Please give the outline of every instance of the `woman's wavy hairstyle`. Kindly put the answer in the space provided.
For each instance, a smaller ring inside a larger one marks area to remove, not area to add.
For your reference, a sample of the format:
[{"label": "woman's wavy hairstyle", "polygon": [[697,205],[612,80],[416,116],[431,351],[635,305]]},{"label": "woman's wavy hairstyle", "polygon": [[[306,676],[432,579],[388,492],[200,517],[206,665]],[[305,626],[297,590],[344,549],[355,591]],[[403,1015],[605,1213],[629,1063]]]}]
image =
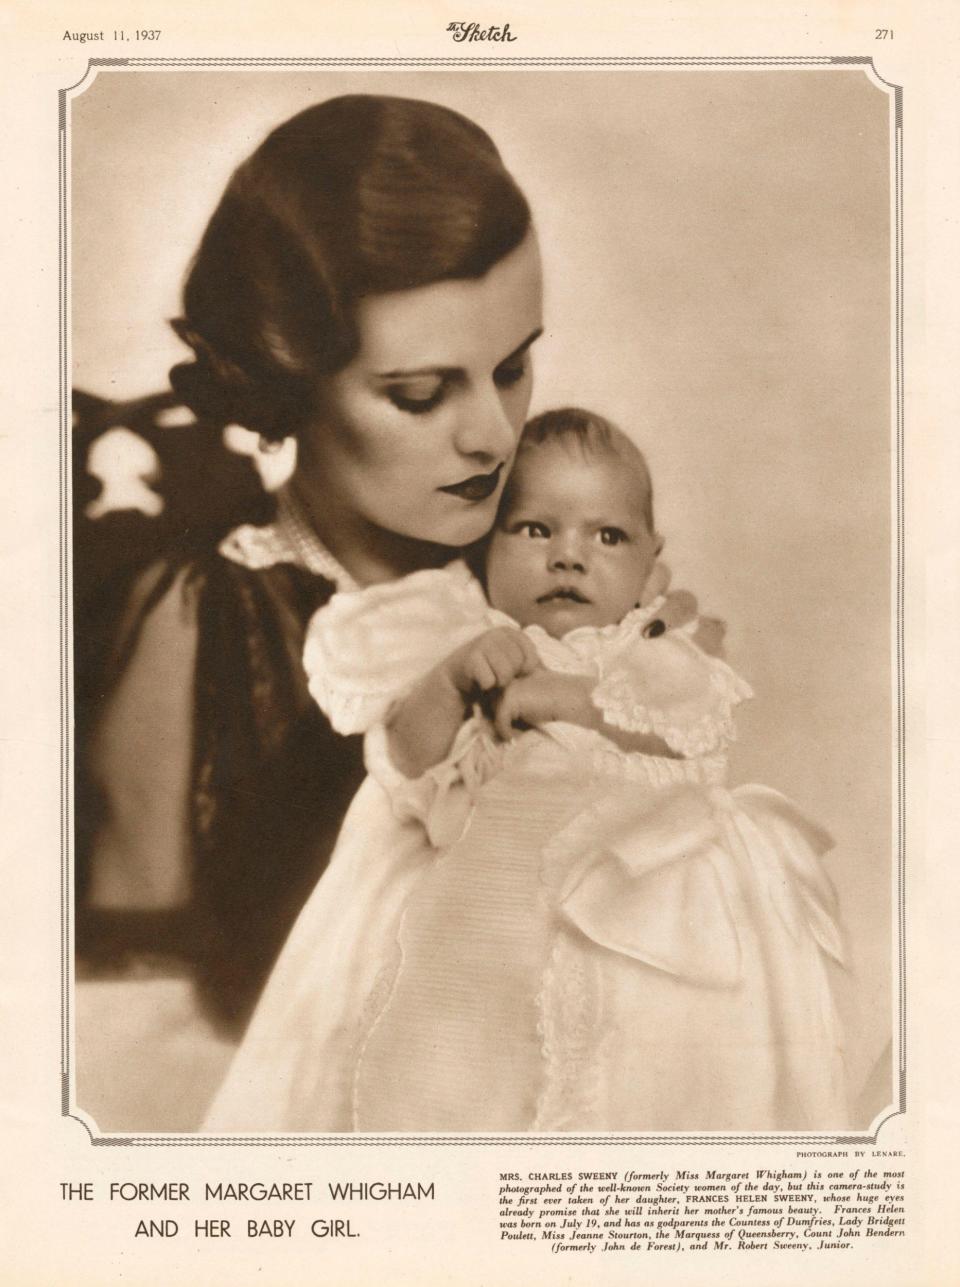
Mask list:
[{"label": "woman's wavy hairstyle", "polygon": [[396,97],[348,95],[311,107],[277,128],[234,174],[207,228],[184,285],[183,316],[171,322],[177,334],[193,350],[194,360],[174,367],[170,379],[178,396],[201,418],[239,423],[272,440],[297,433],[312,416],[318,377],[343,369],[357,352],[354,306],[364,296],[405,290],[448,279],[480,277],[521,242],[530,225],[530,208],[486,132],[463,116],[438,104]]}]

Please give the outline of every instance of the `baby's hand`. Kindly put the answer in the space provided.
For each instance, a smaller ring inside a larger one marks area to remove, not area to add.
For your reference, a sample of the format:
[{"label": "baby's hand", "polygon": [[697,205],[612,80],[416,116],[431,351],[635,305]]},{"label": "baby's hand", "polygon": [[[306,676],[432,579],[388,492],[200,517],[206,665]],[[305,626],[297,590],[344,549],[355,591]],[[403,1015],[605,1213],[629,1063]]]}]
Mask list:
[{"label": "baby's hand", "polygon": [[534,672],[513,679],[506,687],[497,705],[494,721],[497,732],[502,739],[507,740],[515,736],[518,731],[553,721],[563,721],[593,728],[599,721],[599,717],[590,700],[591,682],[581,676],[561,674],[542,667]]},{"label": "baby's hand", "polygon": [[504,688],[517,677],[528,675],[541,665],[536,649],[530,639],[519,629],[512,627],[495,627],[455,651],[446,661],[447,672],[456,689],[466,697],[479,690],[483,692]]}]

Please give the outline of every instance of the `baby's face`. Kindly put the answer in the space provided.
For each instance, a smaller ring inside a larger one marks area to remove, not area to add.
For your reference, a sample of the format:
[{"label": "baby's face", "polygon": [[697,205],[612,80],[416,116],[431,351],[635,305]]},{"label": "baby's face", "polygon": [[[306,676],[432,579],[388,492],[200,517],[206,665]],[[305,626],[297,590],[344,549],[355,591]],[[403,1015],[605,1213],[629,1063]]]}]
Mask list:
[{"label": "baby's face", "polygon": [[578,450],[555,441],[521,451],[510,481],[510,498],[491,538],[486,562],[487,590],[491,604],[524,625],[536,624],[557,638],[580,626],[601,627],[619,622],[638,602],[657,558],[658,544],[642,518],[646,482],[635,468],[613,455],[584,455]]}]

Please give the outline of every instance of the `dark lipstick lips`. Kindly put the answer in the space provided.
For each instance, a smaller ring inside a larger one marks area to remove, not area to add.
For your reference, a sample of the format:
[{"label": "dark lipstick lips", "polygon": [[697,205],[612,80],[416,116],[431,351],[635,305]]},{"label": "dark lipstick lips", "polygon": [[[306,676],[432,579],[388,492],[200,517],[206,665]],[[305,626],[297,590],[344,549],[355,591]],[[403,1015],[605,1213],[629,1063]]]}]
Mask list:
[{"label": "dark lipstick lips", "polygon": [[503,466],[501,462],[491,473],[474,475],[458,483],[442,487],[439,490],[469,501],[480,501],[486,499],[494,493],[498,485]]},{"label": "dark lipstick lips", "polygon": [[537,598],[537,603],[545,603],[557,600],[566,600],[582,604],[587,604],[591,601],[572,587],[559,587]]}]

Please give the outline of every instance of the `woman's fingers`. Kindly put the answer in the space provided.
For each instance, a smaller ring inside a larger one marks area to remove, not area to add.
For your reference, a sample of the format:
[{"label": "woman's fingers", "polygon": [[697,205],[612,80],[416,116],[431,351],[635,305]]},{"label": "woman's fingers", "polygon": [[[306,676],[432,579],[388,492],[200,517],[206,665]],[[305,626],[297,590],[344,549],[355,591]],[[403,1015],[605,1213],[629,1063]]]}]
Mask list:
[{"label": "woman's fingers", "polygon": [[667,594],[658,615],[668,629],[678,628],[693,620],[697,615],[697,600],[692,594],[686,591],[675,591]]}]

